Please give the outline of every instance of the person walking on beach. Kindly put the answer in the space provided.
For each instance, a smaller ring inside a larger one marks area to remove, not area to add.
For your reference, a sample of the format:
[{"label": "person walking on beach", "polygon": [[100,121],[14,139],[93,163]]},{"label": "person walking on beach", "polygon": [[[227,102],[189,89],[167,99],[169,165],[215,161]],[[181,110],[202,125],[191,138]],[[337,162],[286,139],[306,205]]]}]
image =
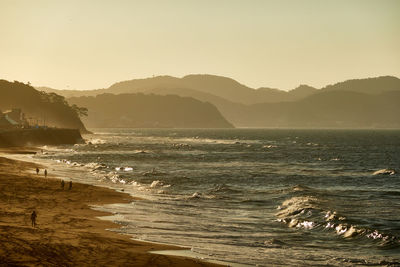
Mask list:
[{"label": "person walking on beach", "polygon": [[73,189],[72,188],[72,179],[71,181],[70,179],[68,191],[69,190]]},{"label": "person walking on beach", "polygon": [[45,168],[44,173],[45,178],[47,178],[47,168],[46,170]]},{"label": "person walking on beach", "polygon": [[61,189],[64,190],[64,184],[65,186],[64,180],[61,180]]},{"label": "person walking on beach", "polygon": [[31,215],[32,228],[33,227],[37,226],[36,225],[36,221],[37,215],[35,211],[36,210],[34,210]]},{"label": "person walking on beach", "polygon": [[37,167],[36,167],[36,172],[37,176],[39,172],[39,168]]}]

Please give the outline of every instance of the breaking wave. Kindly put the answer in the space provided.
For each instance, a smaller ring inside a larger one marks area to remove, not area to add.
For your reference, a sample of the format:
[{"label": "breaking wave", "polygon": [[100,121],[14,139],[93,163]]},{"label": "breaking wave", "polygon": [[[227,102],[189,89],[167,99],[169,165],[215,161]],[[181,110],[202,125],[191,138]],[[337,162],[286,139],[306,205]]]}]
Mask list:
[{"label": "breaking wave", "polygon": [[396,173],[397,172],[393,169],[382,169],[378,170],[372,173],[372,175],[395,175]]},{"label": "breaking wave", "polygon": [[[400,238],[394,234],[383,230],[365,227],[360,224],[354,223],[354,219],[350,220],[351,214],[347,215],[341,214],[329,206],[329,201],[318,195],[318,191],[308,187],[299,185],[289,189],[294,193],[301,193],[304,195],[298,196],[293,196],[283,201],[281,205],[277,207],[278,212],[276,213],[277,221],[286,224],[288,227],[306,230],[310,230],[323,231],[335,234],[347,239],[358,238],[356,240],[363,239],[372,245],[374,244],[383,249],[400,248]],[[314,195],[310,194],[314,191]]]}]

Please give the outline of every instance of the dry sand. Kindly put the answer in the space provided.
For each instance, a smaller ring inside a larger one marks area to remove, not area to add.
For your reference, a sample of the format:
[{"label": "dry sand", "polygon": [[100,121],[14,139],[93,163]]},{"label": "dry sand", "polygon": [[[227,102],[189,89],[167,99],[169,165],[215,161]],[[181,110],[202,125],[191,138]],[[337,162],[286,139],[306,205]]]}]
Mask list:
[{"label": "dry sand", "polygon": [[[39,166],[41,170],[39,175],[33,174],[37,164],[8,159],[0,156],[0,266],[218,266],[211,263],[202,262],[195,259],[147,253],[154,250],[181,249],[178,247],[141,242],[131,240],[128,236],[105,230],[109,228],[117,228],[118,225],[108,221],[101,220],[95,217],[110,214],[90,209],[89,205],[130,202],[134,199],[128,194],[120,193],[110,189],[74,183],[71,191],[69,191],[67,182],[64,190],[61,190],[60,180],[43,178],[43,167]],[[33,228],[31,224],[30,215],[34,209],[37,213],[37,227]]]}]

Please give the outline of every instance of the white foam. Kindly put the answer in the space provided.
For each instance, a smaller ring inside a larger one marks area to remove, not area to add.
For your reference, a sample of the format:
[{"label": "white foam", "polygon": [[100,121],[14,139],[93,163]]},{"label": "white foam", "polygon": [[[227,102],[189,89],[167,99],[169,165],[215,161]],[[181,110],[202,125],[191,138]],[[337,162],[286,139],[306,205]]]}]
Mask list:
[{"label": "white foam", "polygon": [[159,180],[155,180],[151,183],[150,188],[160,187],[167,188],[171,186],[172,185],[165,184],[161,181]]},{"label": "white foam", "polygon": [[343,234],[347,231],[347,227],[343,226],[344,225],[339,224],[335,229],[338,235],[342,235]]},{"label": "white foam", "polygon": [[106,142],[105,140],[97,138],[94,138],[89,140],[86,142],[89,146],[90,145],[105,144]]},{"label": "white foam", "polygon": [[375,231],[367,235],[368,238],[376,239],[380,239],[384,236],[381,234],[380,234],[376,229]]},{"label": "white foam", "polygon": [[349,237],[352,237],[360,233],[361,231],[352,226],[342,235],[347,238]]},{"label": "white foam", "polygon": [[274,145],[264,145],[263,148],[268,148],[268,149],[272,148],[276,148],[278,146]]},{"label": "white foam", "polygon": [[150,186],[151,188],[155,188],[154,187],[162,185],[162,182],[160,180],[156,180],[152,182]]},{"label": "white foam", "polygon": [[88,163],[84,165],[87,168],[91,169],[92,171],[97,170],[103,169],[108,167],[104,164],[95,162],[90,162],[92,163]]},{"label": "white foam", "polygon": [[310,221],[304,221],[299,223],[298,222],[297,227],[302,227],[306,229],[310,229],[314,228],[315,224],[314,222]]},{"label": "white foam", "polygon": [[201,193],[199,192],[195,192],[195,194],[194,192],[190,198],[200,198],[201,197]]},{"label": "white foam", "polygon": [[115,170],[118,171],[131,171],[134,169],[131,167],[116,167]]},{"label": "white foam", "polygon": [[327,228],[334,228],[335,226],[335,224],[333,223],[328,222],[326,226],[324,227]]},{"label": "white foam", "polygon": [[337,215],[336,212],[334,212],[328,211],[325,216],[326,221],[330,221],[336,219],[337,219]]},{"label": "white foam", "polygon": [[282,218],[283,217],[285,218],[294,214],[301,213],[299,212],[304,212],[305,209],[312,208],[318,208],[314,206],[317,201],[318,200],[314,197],[307,196],[305,197],[293,197],[289,199],[284,201],[280,207],[281,211],[277,213],[277,216]]},{"label": "white foam", "polygon": [[383,169],[375,171],[372,175],[392,175],[396,174],[396,171],[392,169]]}]

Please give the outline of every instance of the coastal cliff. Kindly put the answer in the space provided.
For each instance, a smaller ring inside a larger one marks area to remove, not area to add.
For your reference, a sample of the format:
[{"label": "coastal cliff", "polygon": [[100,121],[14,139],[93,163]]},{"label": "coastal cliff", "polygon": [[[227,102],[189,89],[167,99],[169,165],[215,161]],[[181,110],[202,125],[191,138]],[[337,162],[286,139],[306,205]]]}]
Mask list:
[{"label": "coastal cliff", "polygon": [[49,128],[34,128],[30,129],[12,129],[0,131],[0,147],[16,147],[20,146],[43,145],[55,145],[70,144],[83,143],[84,141],[78,129],[71,129]]},{"label": "coastal cliff", "polygon": [[67,102],[64,97],[61,96],[54,93],[47,93],[35,90],[29,83],[25,84],[17,81],[11,82],[0,79],[0,111],[4,111],[11,110],[16,108],[21,110],[25,118],[29,123],[29,125],[38,125],[61,128],[78,129],[83,133],[89,133],[85,127],[81,120],[81,116],[85,116],[86,112],[86,109],[81,107],[70,105]]}]

